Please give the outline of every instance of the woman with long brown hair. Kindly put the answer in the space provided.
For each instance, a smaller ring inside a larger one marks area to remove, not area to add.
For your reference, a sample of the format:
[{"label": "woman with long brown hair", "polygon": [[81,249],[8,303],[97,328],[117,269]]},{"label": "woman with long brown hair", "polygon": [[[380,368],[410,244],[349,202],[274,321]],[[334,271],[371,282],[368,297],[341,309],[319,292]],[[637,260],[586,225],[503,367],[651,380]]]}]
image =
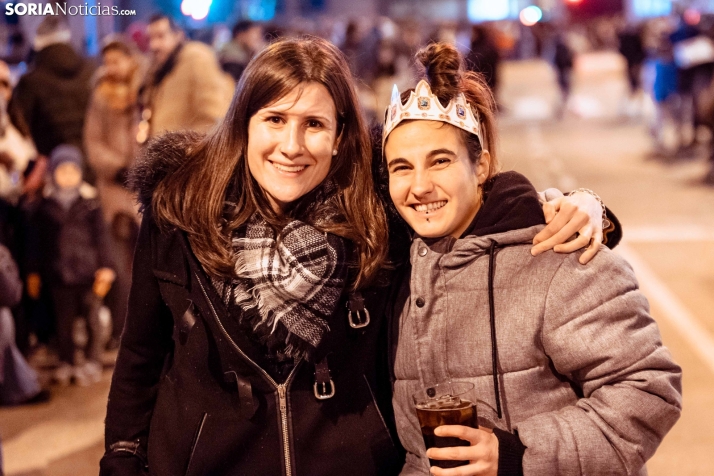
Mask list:
[{"label": "woman with long brown hair", "polygon": [[224,122],[206,136],[184,133],[171,133],[153,141],[132,176],[144,213],[136,252],[128,314],[110,392],[106,423],[106,453],[101,463],[101,474],[206,475],[233,474],[288,475],[387,475],[399,472],[403,461],[394,432],[386,349],[385,307],[389,296],[385,271],[390,247],[386,211],[373,186],[370,139],[359,109],[347,63],[338,49],[324,40],[311,38],[276,42],[254,58],[242,76]]},{"label": "woman with long brown hair", "polygon": [[401,458],[380,411],[389,409],[389,387],[377,373],[384,293],[354,291],[367,289],[386,262],[388,236],[385,212],[374,191],[371,176],[371,147],[345,61],[337,48],[318,38],[274,43],[247,67],[224,121],[205,137],[188,133],[171,133],[151,143],[132,177],[145,213],[136,252],[129,309],[109,398],[102,474],[202,474],[389,474],[399,470]]}]

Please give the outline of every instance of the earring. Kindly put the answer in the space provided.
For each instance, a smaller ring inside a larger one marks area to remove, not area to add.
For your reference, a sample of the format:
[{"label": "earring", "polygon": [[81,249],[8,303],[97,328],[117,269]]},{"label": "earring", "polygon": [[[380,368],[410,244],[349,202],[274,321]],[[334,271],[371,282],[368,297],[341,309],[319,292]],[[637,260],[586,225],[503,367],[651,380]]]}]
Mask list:
[{"label": "earring", "polygon": [[336,156],[338,152],[337,149],[333,149],[332,154],[334,156]]}]

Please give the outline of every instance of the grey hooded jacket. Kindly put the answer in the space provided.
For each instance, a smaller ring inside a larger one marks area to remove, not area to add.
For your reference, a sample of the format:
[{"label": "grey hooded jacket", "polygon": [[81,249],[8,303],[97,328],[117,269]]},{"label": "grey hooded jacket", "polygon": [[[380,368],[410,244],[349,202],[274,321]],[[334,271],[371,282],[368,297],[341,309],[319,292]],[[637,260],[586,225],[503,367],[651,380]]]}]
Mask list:
[{"label": "grey hooded jacket", "polygon": [[[513,172],[501,174],[489,185],[484,205],[463,238],[414,239],[410,251],[411,270],[399,293],[394,315],[400,318],[394,361],[394,403],[400,438],[408,453],[403,475],[429,474],[429,465],[411,397],[418,388],[449,380],[474,382],[480,425],[503,429],[520,439],[520,452],[500,436],[499,474],[552,475],[646,475],[644,466],[681,413],[681,370],[662,343],[656,322],[650,317],[648,302],[640,291],[631,266],[605,247],[586,267],[578,263],[580,253],[558,254],[549,251],[534,258],[530,253],[533,236],[544,227],[536,192],[525,178]],[[492,271],[492,296],[489,300],[489,275]],[[494,380],[493,363],[498,369]]]}]

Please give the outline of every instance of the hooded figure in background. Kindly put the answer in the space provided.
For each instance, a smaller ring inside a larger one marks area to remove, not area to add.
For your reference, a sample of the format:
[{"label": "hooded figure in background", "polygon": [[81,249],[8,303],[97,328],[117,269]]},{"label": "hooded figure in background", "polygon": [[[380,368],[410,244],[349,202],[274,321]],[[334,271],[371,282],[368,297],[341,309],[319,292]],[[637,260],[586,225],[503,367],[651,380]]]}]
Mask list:
[{"label": "hooded figure in background", "polygon": [[94,68],[92,64],[80,56],[70,45],[71,33],[65,21],[58,17],[48,16],[38,27],[34,42],[34,48],[36,52],[34,67],[21,77],[15,89],[12,100],[19,108],[24,118],[39,154],[49,156],[53,149],[61,144],[69,144],[82,148],[82,139],[85,116],[90,97],[90,83]]}]

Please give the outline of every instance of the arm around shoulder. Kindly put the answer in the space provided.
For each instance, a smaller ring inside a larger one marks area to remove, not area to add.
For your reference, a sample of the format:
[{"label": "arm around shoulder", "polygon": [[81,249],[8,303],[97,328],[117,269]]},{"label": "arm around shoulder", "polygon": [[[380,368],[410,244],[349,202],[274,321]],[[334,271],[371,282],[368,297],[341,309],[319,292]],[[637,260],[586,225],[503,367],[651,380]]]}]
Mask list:
[{"label": "arm around shoulder", "polygon": [[519,438],[527,448],[523,460],[524,474],[637,474],[681,415],[681,370],[662,343],[658,327],[650,315],[648,302],[640,291],[634,273],[628,263],[611,251],[604,249],[586,266],[579,265],[576,254],[566,257],[553,278],[547,296],[542,333],[543,347],[557,372],[571,381],[583,394],[576,404],[531,417],[518,425]]}]

